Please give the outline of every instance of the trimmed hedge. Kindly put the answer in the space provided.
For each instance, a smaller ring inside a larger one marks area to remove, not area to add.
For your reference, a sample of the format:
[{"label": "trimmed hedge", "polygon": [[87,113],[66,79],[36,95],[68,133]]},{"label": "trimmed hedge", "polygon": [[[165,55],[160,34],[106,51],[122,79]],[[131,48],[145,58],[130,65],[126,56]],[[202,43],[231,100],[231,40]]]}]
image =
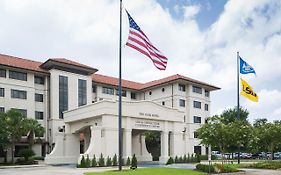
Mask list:
[{"label": "trimmed hedge", "polygon": [[239,171],[236,166],[235,166],[228,164],[215,164],[211,165],[205,164],[197,164],[196,167],[196,169],[207,173],[210,171],[210,173],[224,173],[237,172]]}]

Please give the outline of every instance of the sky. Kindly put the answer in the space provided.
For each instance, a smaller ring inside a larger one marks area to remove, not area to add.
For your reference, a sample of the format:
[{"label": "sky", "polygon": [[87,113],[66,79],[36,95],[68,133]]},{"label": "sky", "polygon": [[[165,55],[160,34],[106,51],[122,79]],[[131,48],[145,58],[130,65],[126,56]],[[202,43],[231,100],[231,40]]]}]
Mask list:
[{"label": "sky", "polygon": [[[128,34],[128,18],[123,10],[122,37],[122,70],[124,79],[141,82],[145,82],[176,74],[181,74],[219,87],[222,89],[211,93],[211,115],[220,114],[223,110],[237,105],[237,89],[236,66],[237,52],[255,69],[257,76],[249,74],[242,77],[254,88],[259,97],[259,102],[255,103],[241,97],[240,104],[250,112],[249,120],[253,121],[257,118],[266,118],[270,120],[281,120],[281,64],[281,0],[275,0],[145,0],[123,0],[123,5],[150,39],[152,43],[168,57],[167,69],[163,72],[156,69],[148,58],[125,46]],[[0,53],[44,62],[49,58],[68,58],[99,69],[98,73],[118,77],[119,18],[119,0],[113,0],[24,0],[0,0]]]}]

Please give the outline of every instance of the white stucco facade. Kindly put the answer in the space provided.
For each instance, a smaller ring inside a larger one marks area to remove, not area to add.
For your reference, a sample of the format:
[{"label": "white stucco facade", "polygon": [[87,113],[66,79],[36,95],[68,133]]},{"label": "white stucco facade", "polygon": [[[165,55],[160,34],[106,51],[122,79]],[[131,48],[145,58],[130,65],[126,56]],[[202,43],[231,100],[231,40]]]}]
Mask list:
[{"label": "white stucco facade", "polygon": [[[27,117],[34,118],[45,127],[45,133],[40,142],[33,145],[33,149],[37,155],[45,156],[47,152],[46,162],[51,164],[72,163],[77,163],[82,155],[86,155],[99,157],[101,153],[105,156],[112,156],[118,153],[118,146],[117,98],[118,79],[112,77],[96,74],[97,70],[66,59],[49,59],[44,63],[36,62],[35,66],[33,61],[4,55],[0,55],[0,60],[3,64],[0,67],[0,90],[4,90],[4,94],[0,95],[0,108],[4,111],[11,109],[26,109]],[[180,75],[175,75],[146,83],[141,83],[123,80],[123,119],[123,152],[124,158],[136,154],[139,160],[148,161],[152,160],[151,154],[147,151],[143,132],[154,130],[161,132],[161,151],[160,162],[165,162],[169,156],[178,156],[195,153],[205,154],[205,148],[201,145],[194,132],[205,122],[205,118],[210,116],[211,103],[210,92],[220,88]],[[11,70],[27,74],[26,80],[13,79],[9,75]],[[26,98],[20,99],[11,96],[12,89],[26,92]],[[43,100],[39,102],[34,99],[35,94],[43,94]],[[35,76],[41,77],[44,83],[35,83]],[[60,81],[61,76],[66,77],[66,83],[64,88]],[[80,80],[84,80],[85,84],[82,89],[79,84]],[[60,112],[61,106],[66,107],[62,116]],[[44,117],[36,117],[36,112],[41,112]],[[27,144],[23,142],[18,144],[19,148]],[[84,99],[83,104],[79,104],[80,97]],[[20,66],[24,63],[31,66]],[[198,106],[193,106],[196,101]],[[83,140],[83,148],[80,146]],[[17,65],[16,61],[21,63]],[[5,76],[2,75],[5,70]]]}]

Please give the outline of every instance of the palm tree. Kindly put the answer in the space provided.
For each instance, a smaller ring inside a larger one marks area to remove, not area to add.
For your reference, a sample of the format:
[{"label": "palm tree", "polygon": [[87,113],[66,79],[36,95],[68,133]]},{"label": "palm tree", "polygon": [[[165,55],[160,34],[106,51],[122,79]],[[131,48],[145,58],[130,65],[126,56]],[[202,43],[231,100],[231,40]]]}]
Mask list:
[{"label": "palm tree", "polygon": [[25,128],[28,134],[28,138],[29,148],[31,149],[33,144],[34,144],[36,136],[39,140],[41,136],[43,136],[45,129],[44,131],[44,127],[42,127],[40,123],[37,120],[31,119],[30,118],[25,120],[25,127],[27,128]]}]

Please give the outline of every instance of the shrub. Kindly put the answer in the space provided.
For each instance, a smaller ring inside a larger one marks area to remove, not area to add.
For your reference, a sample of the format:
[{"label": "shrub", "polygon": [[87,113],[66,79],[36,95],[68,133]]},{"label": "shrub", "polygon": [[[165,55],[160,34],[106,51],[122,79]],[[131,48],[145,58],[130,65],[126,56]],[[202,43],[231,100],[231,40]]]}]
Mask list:
[{"label": "shrub", "polygon": [[110,157],[108,155],[106,162],[106,166],[112,166],[112,162]]},{"label": "shrub", "polygon": [[201,159],[200,160],[200,155],[198,154],[195,155],[196,159],[196,162],[200,163]]},{"label": "shrub", "polygon": [[86,169],[87,167],[88,169],[91,165],[91,162],[88,154],[85,162]]},{"label": "shrub", "polygon": [[102,152],[101,155],[99,159],[98,163],[100,167],[104,167],[105,166],[105,162]]},{"label": "shrub", "polygon": [[210,171],[210,173],[224,173],[237,172],[239,171],[235,166],[227,164],[216,164],[212,165],[202,164],[197,164],[196,167],[196,169],[207,173]]},{"label": "shrub", "polygon": [[44,157],[42,156],[35,156],[34,155],[33,160],[44,160]]},{"label": "shrub", "polygon": [[83,154],[81,161],[80,162],[79,168],[80,167],[81,168],[85,168],[86,166],[85,158]]},{"label": "shrub", "polygon": [[113,162],[113,166],[117,166],[118,164],[117,159],[117,155],[115,154],[112,161]]},{"label": "shrub", "polygon": [[131,168],[132,169],[136,169],[137,167],[137,159],[135,155],[135,153],[132,158],[131,165],[130,169]]},{"label": "shrub", "polygon": [[178,156],[176,156],[174,161],[175,163],[179,163]]},{"label": "shrub", "polygon": [[190,162],[192,163],[196,162],[194,160],[194,156],[195,155],[191,154]]},{"label": "shrub", "polygon": [[187,163],[187,158],[186,153],[183,158],[183,162],[186,163]]},{"label": "shrub", "polygon": [[27,162],[29,158],[35,155],[34,151],[31,149],[24,149],[20,150],[18,154],[19,154],[20,157],[24,157],[24,160]]},{"label": "shrub", "polygon": [[93,155],[92,163],[92,167],[96,167],[97,165],[97,163],[95,155]]},{"label": "shrub", "polygon": [[130,157],[128,157],[126,162],[126,166],[130,166],[131,162]]},{"label": "shrub", "polygon": [[183,163],[183,159],[182,156],[180,156],[178,161],[179,163]]},{"label": "shrub", "polygon": [[198,164],[196,165],[196,169],[207,173],[210,171],[210,173],[214,173],[215,171],[215,169],[213,165]]},{"label": "shrub", "polygon": [[187,163],[190,163],[191,162],[190,158],[190,154],[188,152]]},{"label": "shrub", "polygon": [[173,164],[174,162],[173,158],[171,157],[170,157],[167,162],[166,165]]}]

